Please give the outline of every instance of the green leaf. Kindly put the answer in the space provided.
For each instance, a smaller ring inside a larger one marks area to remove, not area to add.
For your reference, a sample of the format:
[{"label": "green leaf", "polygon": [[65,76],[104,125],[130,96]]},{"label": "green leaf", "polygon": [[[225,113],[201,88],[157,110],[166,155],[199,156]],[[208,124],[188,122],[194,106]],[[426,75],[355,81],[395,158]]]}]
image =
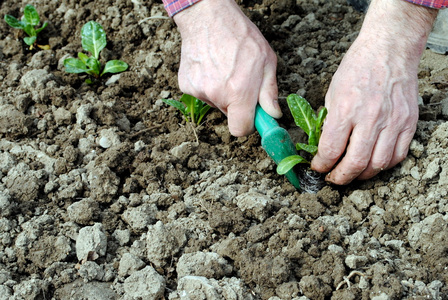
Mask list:
[{"label": "green leaf", "polygon": [[190,117],[192,122],[195,123],[195,113],[196,115],[195,108],[195,101],[198,99],[188,94],[183,94],[180,100],[181,102],[185,104],[186,108],[185,109],[186,117]]},{"label": "green leaf", "polygon": [[318,147],[313,145],[310,145],[302,143],[297,143],[296,146],[296,148],[298,151],[303,150],[313,155],[313,156],[317,153]]},{"label": "green leaf", "polygon": [[193,104],[194,106],[194,102],[196,98],[188,94],[183,94],[179,101],[183,103],[188,107],[189,107]]},{"label": "green leaf", "polygon": [[85,54],[81,52],[78,53],[78,58],[84,63],[86,63],[89,57]]},{"label": "green leaf", "polygon": [[88,68],[90,69],[88,73],[95,76],[96,77],[98,77],[100,73],[101,64],[100,63],[95,57],[89,57],[85,63]]},{"label": "green leaf", "polygon": [[316,124],[316,130],[317,142],[319,142],[321,134],[323,124],[328,112],[326,108],[324,106],[319,112],[317,117]]},{"label": "green leaf", "polygon": [[99,59],[99,54],[101,50],[105,47],[107,42],[106,37],[105,31],[101,25],[93,21],[89,21],[82,27],[81,31],[82,45],[83,49],[90,52],[96,59]]},{"label": "green leaf", "polygon": [[23,22],[20,21],[14,17],[10,15],[5,15],[4,18],[5,22],[10,26],[17,29],[23,29],[24,25]]},{"label": "green leaf", "polygon": [[293,156],[289,156],[280,161],[280,162],[277,167],[277,173],[281,175],[283,175],[287,173],[289,171],[296,165],[300,163],[309,163],[307,160],[302,157],[298,155],[291,155]]},{"label": "green leaf", "polygon": [[107,62],[102,73],[101,72],[101,76],[106,73],[117,73],[125,71],[128,67],[128,64],[120,60],[112,60]]},{"label": "green leaf", "polygon": [[44,22],[41,28],[36,29],[36,34],[37,34],[43,30],[43,29],[47,27],[48,23],[46,22]]},{"label": "green leaf", "polygon": [[170,99],[162,99],[162,101],[180,110],[182,114],[186,117],[188,117],[188,115],[186,111],[185,110],[185,105],[180,102],[176,100]]},{"label": "green leaf", "polygon": [[36,32],[33,26],[28,24],[26,24],[23,28],[23,29],[28,36],[33,37],[37,36]]},{"label": "green leaf", "polygon": [[295,94],[292,94],[287,97],[287,102],[291,112],[294,118],[296,125],[303,129],[308,136],[310,135],[312,130],[315,125],[316,120],[316,116],[310,104],[302,97]]},{"label": "green leaf", "polygon": [[27,45],[31,46],[35,43],[36,39],[36,36],[32,36],[30,37],[26,37],[25,36],[24,41]]},{"label": "green leaf", "polygon": [[200,124],[203,118],[210,109],[212,107],[210,106],[206,104],[207,105],[204,105],[201,109],[199,114],[199,118],[197,122],[198,126]]},{"label": "green leaf", "polygon": [[36,26],[39,24],[40,20],[39,14],[38,13],[34,7],[35,6],[30,5],[26,5],[24,9],[24,17],[26,21],[27,24],[32,26]]},{"label": "green leaf", "polygon": [[64,65],[66,69],[66,72],[71,73],[82,73],[86,72],[86,74],[89,70],[85,64],[79,59],[73,58],[69,58],[64,60]]},{"label": "green leaf", "polygon": [[315,128],[314,127],[310,133],[308,140],[308,144],[314,146],[316,146],[317,148],[319,140],[318,139],[317,133]]}]

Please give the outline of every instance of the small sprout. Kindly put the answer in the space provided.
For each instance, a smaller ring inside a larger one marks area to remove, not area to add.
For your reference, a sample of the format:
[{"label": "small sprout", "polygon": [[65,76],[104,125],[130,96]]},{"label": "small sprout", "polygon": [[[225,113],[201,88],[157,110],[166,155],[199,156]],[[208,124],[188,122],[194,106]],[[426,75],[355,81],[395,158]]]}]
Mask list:
[{"label": "small sprout", "polygon": [[[64,60],[64,65],[67,73],[86,73],[96,78],[98,78],[107,73],[117,73],[125,71],[128,67],[128,64],[120,60],[111,60],[107,62],[103,69],[99,57],[101,50],[105,48],[107,42],[106,37],[106,33],[101,25],[93,21],[89,21],[81,28],[81,40],[83,49],[91,53],[90,57],[82,52],[78,53],[78,58],[69,58]],[[88,79],[87,78],[86,83],[92,83],[92,80]]]},{"label": "small sprout", "polygon": [[[295,123],[308,135],[308,144],[298,143],[296,145],[296,150],[302,150],[308,153],[313,157],[317,153],[318,145],[322,131],[321,132],[324,120],[327,114],[327,110],[324,106],[319,112],[317,116],[308,101],[302,97],[295,94],[292,94],[287,97],[287,102],[290,110],[294,118]],[[292,155],[281,160],[277,167],[277,173],[281,175],[285,174],[297,164],[302,163],[310,164],[311,163],[300,155]]]},{"label": "small sprout", "polygon": [[29,36],[24,38],[24,42],[30,46],[30,51],[36,46],[42,49],[50,49],[49,45],[45,45],[43,46],[36,43],[37,38],[37,34],[41,32],[48,24],[47,22],[43,22],[42,27],[36,29],[35,27],[39,25],[40,21],[39,15],[34,6],[27,4],[24,9],[24,14],[20,21],[14,17],[10,15],[5,15],[4,18],[7,24],[14,28],[21,29]]},{"label": "small sprout", "polygon": [[191,122],[199,125],[205,115],[211,107],[202,101],[197,98],[187,94],[183,94],[179,101],[172,99],[161,99],[166,103],[180,110],[183,115],[184,115],[186,122]]}]

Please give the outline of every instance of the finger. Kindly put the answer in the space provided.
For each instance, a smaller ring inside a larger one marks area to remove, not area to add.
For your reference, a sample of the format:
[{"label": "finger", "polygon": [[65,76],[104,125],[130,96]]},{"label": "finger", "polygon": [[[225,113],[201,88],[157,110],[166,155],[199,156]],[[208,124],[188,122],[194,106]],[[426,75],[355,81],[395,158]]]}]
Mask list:
[{"label": "finger", "polygon": [[[245,136],[254,132],[255,105],[248,105],[244,103],[244,99],[240,99],[237,101],[233,102],[227,107],[228,125],[230,133],[234,136],[238,137]],[[256,99],[252,102],[256,103]]]},{"label": "finger", "polygon": [[[325,121],[318,147],[318,151],[311,163],[311,168],[316,171],[322,173],[329,172],[337,162],[345,151],[352,129],[352,125],[344,118],[339,118],[330,112]],[[342,122],[336,120],[343,120]]]},{"label": "finger", "polygon": [[416,129],[416,126],[415,128],[411,128],[407,130],[400,133],[397,139],[397,142],[394,151],[393,155],[389,164],[388,168],[391,168],[399,163],[405,159],[407,155],[409,150],[409,146],[415,133]]},{"label": "finger", "polygon": [[274,54],[271,62],[265,66],[264,70],[264,74],[260,89],[259,96],[259,103],[266,113],[275,118],[282,118],[282,112],[278,103],[278,88],[276,76],[276,69],[277,59]]},{"label": "finger", "polygon": [[359,176],[367,167],[371,158],[371,156],[375,141],[377,140],[377,135],[371,127],[364,127],[357,126],[354,129],[350,138],[350,142],[347,148],[346,155],[338,164],[334,170],[333,170],[327,175],[326,180],[338,185],[344,185],[349,183]]},{"label": "finger", "polygon": [[365,180],[373,177],[382,171],[388,168],[391,162],[396,146],[397,136],[390,130],[384,129],[379,135],[374,147],[372,155],[368,164],[366,168],[363,172],[359,174],[358,179]]}]

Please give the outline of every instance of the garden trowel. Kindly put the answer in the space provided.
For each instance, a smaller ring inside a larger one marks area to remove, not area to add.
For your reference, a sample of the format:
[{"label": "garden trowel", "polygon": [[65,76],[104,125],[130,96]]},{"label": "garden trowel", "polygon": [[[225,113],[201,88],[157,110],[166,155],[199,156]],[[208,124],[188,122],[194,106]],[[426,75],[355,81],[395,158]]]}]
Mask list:
[{"label": "garden trowel", "polygon": [[[283,158],[293,155],[297,155],[296,149],[287,130],[279,126],[277,121],[263,110],[260,105],[257,105],[255,115],[255,126],[261,137],[261,145],[267,153],[274,161],[277,165]],[[285,175],[290,182],[295,188],[300,189],[300,182],[296,173],[292,169],[285,174]]]}]

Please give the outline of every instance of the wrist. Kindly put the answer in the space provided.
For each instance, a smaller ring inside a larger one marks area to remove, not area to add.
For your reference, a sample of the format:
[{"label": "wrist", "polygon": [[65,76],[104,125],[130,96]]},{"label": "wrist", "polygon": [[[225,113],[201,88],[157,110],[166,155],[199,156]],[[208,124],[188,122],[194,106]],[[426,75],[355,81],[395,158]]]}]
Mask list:
[{"label": "wrist", "polygon": [[384,49],[391,49],[402,54],[403,58],[418,62],[425,47],[428,36],[431,31],[433,23],[437,15],[437,10],[430,8],[413,4],[409,2],[401,0],[372,0],[360,32],[360,36],[376,43]]},{"label": "wrist", "polygon": [[163,0],[164,7],[170,17],[172,17],[178,13],[192,6],[201,0]]}]

